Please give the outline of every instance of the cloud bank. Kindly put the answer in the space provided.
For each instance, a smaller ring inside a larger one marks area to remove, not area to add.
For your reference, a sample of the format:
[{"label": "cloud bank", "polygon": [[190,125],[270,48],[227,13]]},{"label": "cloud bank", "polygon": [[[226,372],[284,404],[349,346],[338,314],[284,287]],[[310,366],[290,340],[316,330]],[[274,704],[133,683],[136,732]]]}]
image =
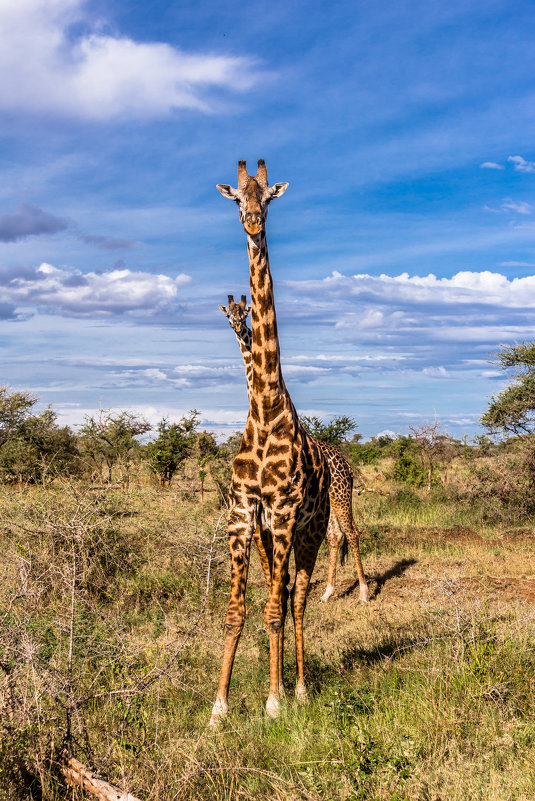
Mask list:
[{"label": "cloud bank", "polygon": [[[502,306],[521,309],[532,309],[535,302],[535,275],[510,279],[499,273],[488,271],[461,271],[449,278],[437,278],[432,272],[425,276],[411,276],[406,272],[397,276],[360,274],[345,276],[335,270],[330,276],[320,280],[285,282],[287,286],[296,291],[320,298],[325,296],[354,299],[358,298],[411,307],[426,304],[448,306],[461,304],[482,306]],[[379,317],[368,314],[361,317],[363,327],[380,327],[384,321]]]},{"label": "cloud bank", "polygon": [[68,316],[103,316],[132,314],[146,316],[154,315],[170,308],[176,300],[180,286],[189,282],[191,278],[185,274],[180,274],[174,278],[168,276],[124,269],[115,269],[100,273],[95,272],[83,273],[76,270],[60,269],[44,262],[37,268],[23,268],[3,275],[0,285],[0,303],[13,307],[38,309],[45,312]]},{"label": "cloud bank", "polygon": [[164,43],[141,43],[125,37],[106,35],[90,27],[89,32],[72,38],[73,23],[89,28],[89,21],[84,13],[84,0],[18,0],[0,3],[0,72],[10,78],[0,82],[0,109],[72,116],[98,121],[122,118],[152,118],[166,115],[174,109],[194,109],[205,112],[213,110],[221,101],[210,98],[209,89],[240,91],[250,88],[257,80],[252,59],[206,53],[190,54]]}]

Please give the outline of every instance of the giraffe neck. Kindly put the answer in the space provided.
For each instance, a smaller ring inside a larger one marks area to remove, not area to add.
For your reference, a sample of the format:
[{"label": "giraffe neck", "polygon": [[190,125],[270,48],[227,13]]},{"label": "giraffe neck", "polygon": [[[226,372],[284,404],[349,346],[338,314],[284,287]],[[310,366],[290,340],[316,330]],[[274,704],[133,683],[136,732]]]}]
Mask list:
[{"label": "giraffe neck", "polygon": [[254,418],[264,425],[279,416],[284,407],[287,395],[281,371],[279,346],[276,315],[265,231],[263,230],[259,235],[247,235],[250,270],[252,336],[252,391],[250,397],[250,412]]},{"label": "giraffe neck", "polygon": [[251,401],[253,386],[252,347],[252,333],[244,321],[239,333],[235,331],[236,338],[238,342],[242,356],[245,368],[247,385],[247,390],[249,401]]}]

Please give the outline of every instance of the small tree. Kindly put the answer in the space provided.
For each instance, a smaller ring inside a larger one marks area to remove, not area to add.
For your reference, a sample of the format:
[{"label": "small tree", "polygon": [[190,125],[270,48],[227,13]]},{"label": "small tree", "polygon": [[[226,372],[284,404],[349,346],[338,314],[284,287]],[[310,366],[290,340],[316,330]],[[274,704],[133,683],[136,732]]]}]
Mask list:
[{"label": "small tree", "polygon": [[310,416],[304,415],[300,417],[300,421],[303,427],[310,435],[331,445],[335,446],[339,446],[346,441],[348,436],[357,426],[354,418],[347,416],[333,416],[328,423],[324,423],[318,416]]},{"label": "small tree", "polygon": [[26,391],[20,392],[9,392],[8,386],[0,386],[0,447],[2,447],[7,440],[17,432],[21,424],[29,414],[29,410],[34,406],[37,401],[37,397]]},{"label": "small tree", "polygon": [[60,427],[56,421],[56,413],[49,408],[39,414],[30,414],[22,420],[0,450],[0,469],[5,476],[13,480],[34,482],[50,480],[62,474],[76,474],[80,468],[80,457],[75,436],[68,426]]},{"label": "small tree", "polygon": [[513,435],[524,437],[533,435],[535,431],[535,342],[525,342],[517,345],[505,346],[496,354],[498,365],[504,370],[513,369],[512,382],[503,391],[492,397],[488,408],[481,418],[481,422],[492,434]]},{"label": "small tree", "polygon": [[151,425],[144,419],[128,411],[113,413],[109,410],[101,410],[97,417],[85,415],[85,422],[79,429],[81,451],[87,455],[100,475],[104,469],[107,473],[107,481],[112,482],[112,472],[115,465],[119,467],[121,478],[124,482],[128,482],[132,460],[139,452],[140,445],[135,438],[151,430]]},{"label": "small tree", "polygon": [[392,473],[393,478],[403,483],[412,484],[418,486],[422,486],[425,482],[426,476],[419,459],[414,439],[410,436],[399,436],[393,444],[395,460]]},{"label": "small tree", "polygon": [[219,448],[212,433],[205,431],[197,433],[195,447],[198,469],[198,475],[200,484],[199,495],[199,504],[202,505],[204,501],[204,483],[208,473],[208,463],[218,458],[219,454]]},{"label": "small tree", "polygon": [[199,423],[200,414],[197,410],[193,410],[184,416],[176,423],[169,423],[168,418],[163,418],[158,425],[158,438],[147,445],[145,450],[148,468],[159,477],[160,486],[170,485],[174,475],[190,454],[194,448],[196,436],[196,429]]},{"label": "small tree", "polygon": [[481,418],[481,422],[491,435],[516,436],[521,450],[519,462],[508,478],[508,483],[513,479],[515,491],[511,497],[517,497],[515,501],[519,506],[524,506],[527,512],[533,513],[533,500],[535,489],[535,342],[524,342],[519,344],[502,347],[496,355],[497,364],[504,370],[512,370],[512,381],[504,390],[492,397],[488,408]]},{"label": "small tree", "polygon": [[453,440],[449,434],[440,428],[438,421],[434,423],[424,424],[417,426],[409,426],[416,447],[419,454],[426,477],[426,488],[428,492],[431,490],[432,483],[435,471],[440,464],[444,465],[452,461],[456,453]]},{"label": "small tree", "polygon": [[61,427],[57,425],[55,412],[48,408],[43,412],[35,414],[31,411],[38,399],[29,392],[11,392],[4,385],[0,390],[0,473],[6,481],[30,482],[43,481],[64,472],[76,472],[78,468],[78,455],[75,438],[68,427]]}]

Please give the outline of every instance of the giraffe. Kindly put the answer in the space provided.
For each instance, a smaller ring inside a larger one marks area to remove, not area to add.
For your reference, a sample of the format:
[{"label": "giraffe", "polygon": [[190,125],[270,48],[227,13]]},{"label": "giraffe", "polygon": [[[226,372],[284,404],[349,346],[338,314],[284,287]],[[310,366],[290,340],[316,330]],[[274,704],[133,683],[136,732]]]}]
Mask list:
[{"label": "giraffe", "polygon": [[[363,569],[359,547],[359,536],[354,523],[352,505],[353,473],[350,465],[339,451],[321,440],[316,441],[328,461],[331,475],[331,483],[329,491],[331,510],[327,532],[327,538],[329,545],[329,569],[327,586],[321,600],[325,603],[335,592],[337,557],[339,547],[345,534],[352,548],[359,582],[359,595],[361,601],[368,602],[368,588]],[[228,307],[219,303],[219,308],[226,316],[239,344],[246,372],[247,388],[249,399],[252,392],[252,357],[251,353],[252,333],[247,324],[247,318],[251,307],[247,307],[246,296],[242,295],[239,303],[235,303],[233,295],[228,295]]]},{"label": "giraffe", "polygon": [[269,202],[286,191],[288,183],[268,184],[265,160],[259,160],[256,176],[248,176],[245,160],[238,163],[238,188],[218,184],[220,194],[238,203],[240,220],[246,233],[249,258],[252,318],[252,389],[249,412],[241,444],[233,466],[233,474],[229,492],[228,537],[231,560],[231,584],[229,604],[225,620],[225,643],[219,684],[210,722],[213,726],[226,716],[228,709],[228,691],[235,654],[245,619],[245,595],[251,543],[256,527],[271,571],[264,617],[270,645],[270,677],[266,713],[273,718],[278,716],[283,685],[282,674],[284,626],[288,599],[288,568],[290,553],[293,547],[295,562],[295,581],[290,594],[290,604],[295,630],[297,677],[295,692],[299,701],[307,698],[304,671],[303,621],[307,591],[319,547],[326,533],[330,510],[329,493],[330,475],[327,461],[319,447],[302,428],[282,376],[272,278],[270,272],[265,227]]}]

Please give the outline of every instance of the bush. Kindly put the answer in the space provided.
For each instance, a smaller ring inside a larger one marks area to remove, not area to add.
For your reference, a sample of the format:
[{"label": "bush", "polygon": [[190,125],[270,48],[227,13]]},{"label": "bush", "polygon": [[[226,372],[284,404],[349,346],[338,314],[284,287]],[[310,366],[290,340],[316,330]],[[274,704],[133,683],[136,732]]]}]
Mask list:
[{"label": "bush", "polygon": [[482,506],[484,518],[517,521],[527,518],[535,514],[535,448],[530,439],[517,444],[516,452],[503,452],[487,460],[479,459],[472,464],[465,484],[459,491],[459,496],[467,500],[477,500]]},{"label": "bush", "polygon": [[401,437],[395,442],[396,454],[396,458],[392,470],[392,477],[396,480],[402,483],[412,484],[416,486],[424,486],[427,480],[427,476],[419,460],[417,451],[414,442],[411,437]]}]

